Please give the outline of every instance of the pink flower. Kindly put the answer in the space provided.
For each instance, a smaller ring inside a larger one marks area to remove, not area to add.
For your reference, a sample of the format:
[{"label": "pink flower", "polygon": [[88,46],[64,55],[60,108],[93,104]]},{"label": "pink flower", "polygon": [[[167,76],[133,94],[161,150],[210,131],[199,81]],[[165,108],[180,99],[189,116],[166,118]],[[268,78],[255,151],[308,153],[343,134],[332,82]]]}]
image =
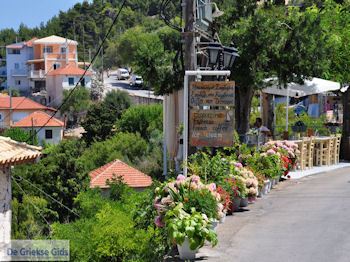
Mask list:
[{"label": "pink flower", "polygon": [[264,157],[268,155],[266,153],[262,153],[261,152],[260,156]]},{"label": "pink flower", "polygon": [[209,183],[210,189],[212,189],[214,192],[216,189],[216,184],[215,183],[211,183],[210,185]]},{"label": "pink flower", "polygon": [[275,151],[271,149],[270,148],[267,152],[268,155],[272,155],[275,154]]},{"label": "pink flower", "polygon": [[243,165],[240,163],[235,163],[236,167],[241,168],[243,168]]},{"label": "pink flower", "polygon": [[159,217],[156,217],[155,220],[155,224],[159,227],[163,227],[164,225]]},{"label": "pink flower", "polygon": [[191,177],[192,182],[198,183],[200,180],[199,176],[194,175],[192,176]]},{"label": "pink flower", "polygon": [[177,180],[179,181],[186,180],[186,177],[180,174],[180,175],[177,176]]},{"label": "pink flower", "polygon": [[226,161],[226,158],[221,158],[221,161]]}]

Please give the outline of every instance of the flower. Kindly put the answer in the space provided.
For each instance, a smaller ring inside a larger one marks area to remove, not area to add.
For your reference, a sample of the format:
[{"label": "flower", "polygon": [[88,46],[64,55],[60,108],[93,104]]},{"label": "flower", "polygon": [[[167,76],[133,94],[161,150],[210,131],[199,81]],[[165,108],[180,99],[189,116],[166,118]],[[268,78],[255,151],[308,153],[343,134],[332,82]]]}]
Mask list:
[{"label": "flower", "polygon": [[271,155],[275,154],[275,151],[271,149],[269,149],[266,153],[268,154],[266,155]]},{"label": "flower", "polygon": [[163,227],[164,225],[159,217],[156,217],[155,220],[155,224],[159,227]]},{"label": "flower", "polygon": [[224,161],[222,162],[226,161],[226,158],[221,158],[221,161]]},{"label": "flower", "polygon": [[215,183],[211,183],[210,185],[209,183],[209,188],[214,191],[216,190],[216,184]]},{"label": "flower", "polygon": [[180,175],[177,176],[177,180],[180,181],[186,180],[186,177],[180,174]]},{"label": "flower", "polygon": [[240,163],[235,163],[236,167],[241,168],[243,168],[243,165]]},{"label": "flower", "polygon": [[194,175],[192,176],[191,177],[192,182],[198,183],[199,181],[200,183],[200,179],[199,176]]}]

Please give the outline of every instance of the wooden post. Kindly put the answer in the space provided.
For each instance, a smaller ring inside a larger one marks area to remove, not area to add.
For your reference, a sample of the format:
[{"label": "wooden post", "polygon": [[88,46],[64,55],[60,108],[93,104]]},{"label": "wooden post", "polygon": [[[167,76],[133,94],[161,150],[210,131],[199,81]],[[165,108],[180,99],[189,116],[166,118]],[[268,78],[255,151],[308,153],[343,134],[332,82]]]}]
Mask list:
[{"label": "wooden post", "polygon": [[5,167],[0,165],[0,261],[3,261],[5,258],[5,254],[2,253],[4,249],[2,247],[5,245],[10,243],[11,239],[11,218],[12,214],[11,209],[11,174],[9,166]]}]

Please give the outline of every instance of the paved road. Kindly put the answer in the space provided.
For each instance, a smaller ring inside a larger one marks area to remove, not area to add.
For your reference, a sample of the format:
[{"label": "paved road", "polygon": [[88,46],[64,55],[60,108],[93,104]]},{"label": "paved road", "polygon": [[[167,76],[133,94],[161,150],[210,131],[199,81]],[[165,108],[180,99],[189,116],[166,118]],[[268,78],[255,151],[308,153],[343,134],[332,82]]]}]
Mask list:
[{"label": "paved road", "polygon": [[292,181],[288,181],[278,184],[276,188],[262,200],[258,200],[255,204],[248,206],[247,212],[238,212],[227,218],[224,224],[220,224],[218,229],[219,243],[214,249],[205,245],[196,256],[204,261],[273,262],[350,262],[350,168],[344,168]]},{"label": "paved road", "polygon": [[150,97],[154,98],[153,91],[148,90],[144,89],[136,88],[130,86],[130,81],[128,80],[118,80],[117,77],[116,71],[112,71],[110,76],[109,79],[105,73],[104,78],[105,90],[104,95],[109,91],[114,89],[118,89],[127,92],[131,95],[146,97]]}]

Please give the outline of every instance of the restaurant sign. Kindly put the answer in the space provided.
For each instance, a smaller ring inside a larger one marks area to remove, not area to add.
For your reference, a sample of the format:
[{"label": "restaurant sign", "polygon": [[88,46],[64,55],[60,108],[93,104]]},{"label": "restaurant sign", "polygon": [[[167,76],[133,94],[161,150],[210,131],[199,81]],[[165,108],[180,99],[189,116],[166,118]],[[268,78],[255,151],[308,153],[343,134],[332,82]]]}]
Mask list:
[{"label": "restaurant sign", "polygon": [[190,124],[189,128],[190,134],[190,145],[198,147],[199,146],[208,146],[215,147],[234,146],[234,119],[232,110],[190,110]]},{"label": "restaurant sign", "polygon": [[192,82],[190,88],[190,106],[234,106],[234,82],[222,81],[206,81],[204,82]]}]

